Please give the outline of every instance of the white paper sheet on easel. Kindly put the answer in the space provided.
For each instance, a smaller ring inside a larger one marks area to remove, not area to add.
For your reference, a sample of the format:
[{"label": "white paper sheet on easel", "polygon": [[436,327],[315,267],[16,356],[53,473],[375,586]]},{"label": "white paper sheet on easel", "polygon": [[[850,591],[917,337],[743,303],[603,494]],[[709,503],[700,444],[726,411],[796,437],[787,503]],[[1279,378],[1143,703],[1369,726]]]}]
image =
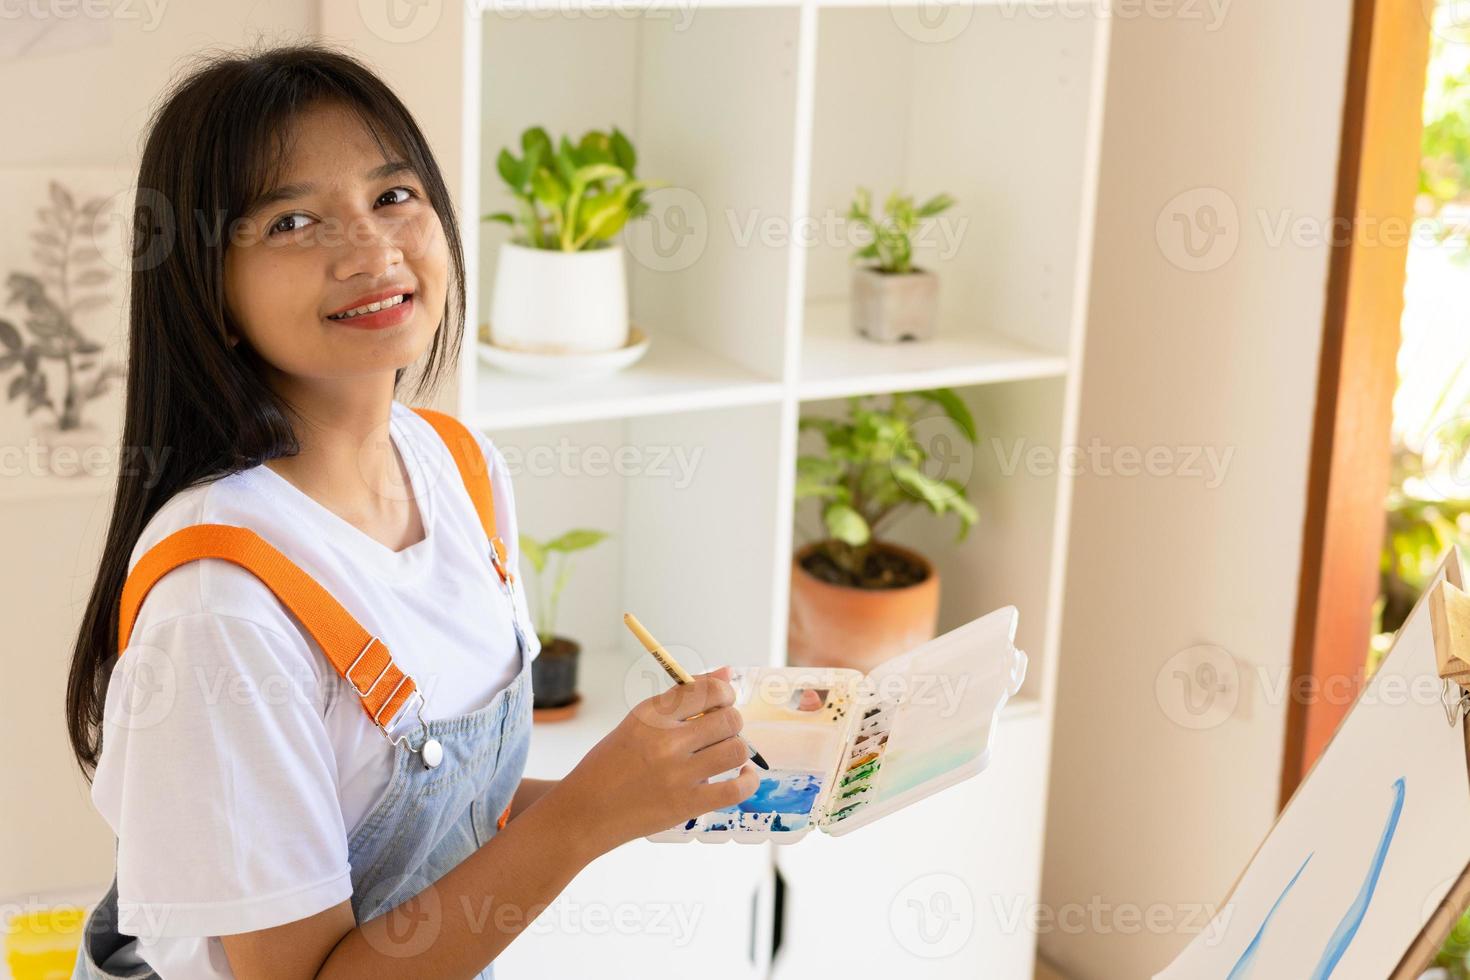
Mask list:
[{"label": "white paper sheet on easel", "polygon": [[1421,601],[1401,630],[1394,647],[1263,844],[1218,916],[1156,980],[1314,978],[1381,980],[1391,973],[1470,859],[1470,793],[1463,730],[1449,725],[1442,707],[1428,604]]}]

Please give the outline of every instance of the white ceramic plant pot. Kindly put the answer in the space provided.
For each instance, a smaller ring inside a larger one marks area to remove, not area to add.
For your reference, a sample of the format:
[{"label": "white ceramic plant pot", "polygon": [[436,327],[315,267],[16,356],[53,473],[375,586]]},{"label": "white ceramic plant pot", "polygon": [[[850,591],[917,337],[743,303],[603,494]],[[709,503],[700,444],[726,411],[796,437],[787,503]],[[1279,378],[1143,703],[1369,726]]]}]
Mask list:
[{"label": "white ceramic plant pot", "polygon": [[919,341],[932,339],[936,333],[938,278],[934,273],[918,269],[902,274],[889,274],[870,267],[859,267],[854,270],[851,294],[852,326],[857,333],[874,341],[889,343],[908,340]]},{"label": "white ceramic plant pot", "polygon": [[508,349],[551,354],[606,352],[624,347],[630,338],[624,253],[620,243],[581,252],[535,249],[507,242],[500,247],[489,329],[491,344]]}]

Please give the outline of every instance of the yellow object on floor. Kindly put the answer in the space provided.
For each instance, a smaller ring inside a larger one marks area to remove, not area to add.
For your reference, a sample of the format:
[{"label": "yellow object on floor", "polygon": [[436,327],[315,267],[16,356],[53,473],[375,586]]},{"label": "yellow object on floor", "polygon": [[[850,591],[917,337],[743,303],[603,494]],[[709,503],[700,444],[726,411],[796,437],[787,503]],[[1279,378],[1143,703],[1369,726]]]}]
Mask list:
[{"label": "yellow object on floor", "polygon": [[12,980],[66,980],[72,976],[87,911],[83,906],[66,904],[15,913],[7,920],[4,937],[4,955]]}]

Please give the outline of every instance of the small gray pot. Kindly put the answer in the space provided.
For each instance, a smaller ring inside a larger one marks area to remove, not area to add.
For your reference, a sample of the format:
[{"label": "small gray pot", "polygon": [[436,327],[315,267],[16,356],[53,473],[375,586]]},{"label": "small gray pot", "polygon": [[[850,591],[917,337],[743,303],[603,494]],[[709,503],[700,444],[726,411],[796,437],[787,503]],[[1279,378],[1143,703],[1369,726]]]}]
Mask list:
[{"label": "small gray pot", "polygon": [[938,277],[932,272],[916,269],[908,273],[884,273],[872,267],[859,267],[854,270],[851,295],[853,328],[858,334],[878,342],[932,339],[936,335]]}]

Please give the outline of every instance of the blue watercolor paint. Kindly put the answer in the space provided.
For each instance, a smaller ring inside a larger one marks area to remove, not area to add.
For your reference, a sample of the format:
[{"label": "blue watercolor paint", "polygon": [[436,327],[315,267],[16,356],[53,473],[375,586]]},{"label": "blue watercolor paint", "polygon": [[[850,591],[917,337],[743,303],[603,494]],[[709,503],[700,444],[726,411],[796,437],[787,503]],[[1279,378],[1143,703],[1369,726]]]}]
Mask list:
[{"label": "blue watercolor paint", "polygon": [[[1371,858],[1365,879],[1356,897],[1345,913],[1327,944],[1320,961],[1311,976],[1311,980],[1328,980],[1361,926],[1374,893],[1403,809],[1406,785],[1404,777],[1400,777],[1393,784],[1394,796],[1386,823]],[[1309,855],[1272,905],[1258,930],[1228,976],[1228,980],[1245,980],[1252,968],[1259,945],[1267,927],[1282,901],[1300,876],[1313,855]]]},{"label": "blue watercolor paint", "polygon": [[803,814],[785,814],[774,812],[746,812],[739,814],[739,825],[742,830],[759,831],[788,832],[804,828],[808,822],[808,816]]},{"label": "blue watercolor paint", "polygon": [[1325,948],[1322,958],[1312,976],[1312,980],[1323,980],[1330,976],[1358,931],[1372,898],[1401,815],[1405,798],[1405,779],[1401,776],[1393,785],[1394,796],[1387,821],[1371,860],[1367,874],[1357,896],[1344,915]]},{"label": "blue watercolor paint", "polygon": [[756,792],[738,804],[708,813],[698,818],[701,831],[723,831],[737,829],[788,832],[805,828],[809,822],[809,815],[823,784],[823,777],[820,773],[780,770],[762,778]]},{"label": "blue watercolor paint", "polygon": [[1309,854],[1287,884],[1271,907],[1254,936],[1232,969],[1226,980],[1244,980],[1248,977],[1262,938],[1272,918],[1275,914],[1282,901],[1300,876],[1313,854]]},{"label": "blue watercolor paint", "polygon": [[772,814],[771,830],[786,832],[804,829],[808,825],[809,819],[806,815],[792,815]]},{"label": "blue watercolor paint", "polygon": [[808,814],[821,790],[822,779],[819,775],[811,773],[784,773],[774,776],[763,777],[755,793],[732,808],[747,813]]}]

